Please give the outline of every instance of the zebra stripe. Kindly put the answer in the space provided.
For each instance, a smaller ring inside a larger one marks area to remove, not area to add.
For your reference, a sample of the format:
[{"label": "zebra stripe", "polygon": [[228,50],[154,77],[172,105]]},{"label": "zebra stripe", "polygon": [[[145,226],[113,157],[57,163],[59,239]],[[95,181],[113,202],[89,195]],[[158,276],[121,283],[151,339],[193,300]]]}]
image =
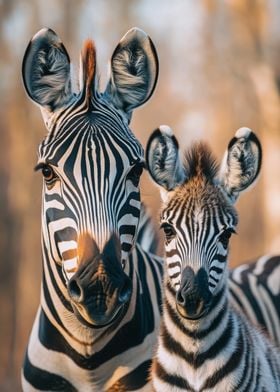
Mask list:
[{"label": "zebra stripe", "polygon": [[229,284],[229,289],[230,301],[236,308],[247,316],[252,323],[259,327],[280,347],[280,288],[279,284],[280,268],[280,255],[273,256],[269,255],[265,255],[253,262],[239,266],[230,271]]}]

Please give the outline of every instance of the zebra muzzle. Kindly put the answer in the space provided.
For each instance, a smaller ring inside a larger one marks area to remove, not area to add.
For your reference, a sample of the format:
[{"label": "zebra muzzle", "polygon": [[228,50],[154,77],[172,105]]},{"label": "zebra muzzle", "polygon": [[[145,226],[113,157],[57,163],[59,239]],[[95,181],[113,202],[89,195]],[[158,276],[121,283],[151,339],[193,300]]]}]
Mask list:
[{"label": "zebra muzzle", "polygon": [[131,280],[125,273],[122,268],[119,254],[116,242],[116,237],[109,240],[102,253],[98,251],[93,259],[82,263],[76,272],[68,282],[68,292],[74,312],[79,320],[92,327],[102,327],[112,323],[122,314],[124,309],[130,300],[132,292],[132,285]]},{"label": "zebra muzzle", "polygon": [[208,281],[207,272],[202,268],[200,268],[196,275],[191,267],[186,267],[183,271],[181,280],[181,284],[179,289],[176,295],[176,304],[177,310],[181,316],[188,319],[195,320],[199,319],[206,315],[209,310],[211,303],[212,299],[212,295],[209,289],[208,285]]}]

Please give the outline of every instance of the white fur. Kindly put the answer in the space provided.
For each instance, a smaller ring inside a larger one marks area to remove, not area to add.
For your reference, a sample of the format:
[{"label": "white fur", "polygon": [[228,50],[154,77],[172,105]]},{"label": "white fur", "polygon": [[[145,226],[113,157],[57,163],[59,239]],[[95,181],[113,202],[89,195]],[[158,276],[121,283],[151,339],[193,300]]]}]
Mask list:
[{"label": "white fur", "polygon": [[169,136],[170,138],[173,134],[173,130],[167,125],[160,125],[159,128],[160,131],[165,134]]},{"label": "white fur", "polygon": [[243,138],[247,139],[252,131],[250,128],[246,127],[242,127],[238,129],[235,134],[235,137],[239,138]]}]

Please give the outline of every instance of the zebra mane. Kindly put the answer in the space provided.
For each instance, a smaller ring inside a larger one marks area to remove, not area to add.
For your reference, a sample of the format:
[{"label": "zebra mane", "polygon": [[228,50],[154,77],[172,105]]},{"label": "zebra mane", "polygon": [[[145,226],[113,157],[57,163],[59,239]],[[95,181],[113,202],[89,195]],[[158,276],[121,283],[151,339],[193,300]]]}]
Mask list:
[{"label": "zebra mane", "polygon": [[184,167],[187,174],[187,179],[193,178],[195,177],[207,179],[208,181],[212,182],[217,174],[218,169],[218,165],[208,145],[204,142],[197,142],[192,145],[185,153],[184,160]]},{"label": "zebra mane", "polygon": [[95,85],[96,63],[96,51],[94,42],[90,39],[86,39],[84,43],[81,54],[81,69],[82,73],[81,82],[82,88],[86,95],[88,100],[94,92]]}]

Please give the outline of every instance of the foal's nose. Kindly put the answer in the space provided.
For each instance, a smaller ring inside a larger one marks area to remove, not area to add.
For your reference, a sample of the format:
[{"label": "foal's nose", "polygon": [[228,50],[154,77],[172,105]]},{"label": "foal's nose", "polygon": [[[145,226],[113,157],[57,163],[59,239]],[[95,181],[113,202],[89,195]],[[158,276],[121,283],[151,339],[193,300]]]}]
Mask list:
[{"label": "foal's nose", "polygon": [[208,284],[208,279],[206,269],[200,268],[196,275],[191,267],[186,267],[183,271],[181,280],[181,284],[176,296],[177,310],[183,317],[191,319],[196,319],[202,317],[208,308],[211,301],[212,295],[209,289]]}]

